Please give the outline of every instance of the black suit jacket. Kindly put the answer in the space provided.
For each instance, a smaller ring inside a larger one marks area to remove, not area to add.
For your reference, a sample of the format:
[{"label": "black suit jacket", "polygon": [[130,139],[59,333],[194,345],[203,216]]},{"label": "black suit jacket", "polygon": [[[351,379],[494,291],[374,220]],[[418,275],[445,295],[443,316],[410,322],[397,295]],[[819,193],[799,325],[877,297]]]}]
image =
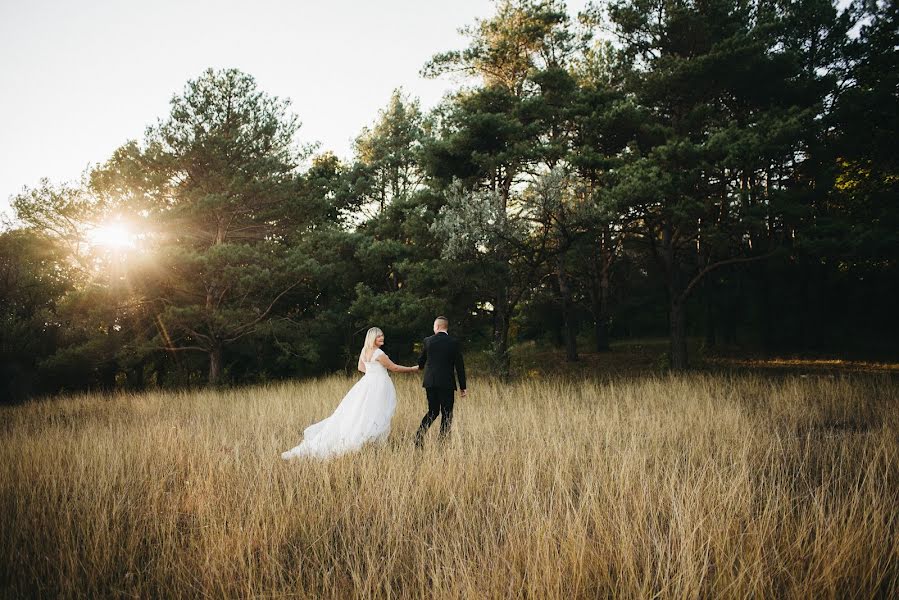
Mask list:
[{"label": "black suit jacket", "polygon": [[461,351],[459,342],[454,338],[443,332],[424,339],[422,351],[418,361],[419,368],[424,370],[423,387],[428,388],[447,389],[456,390],[456,377],[458,377],[459,388],[466,390],[466,380],[463,357]]}]

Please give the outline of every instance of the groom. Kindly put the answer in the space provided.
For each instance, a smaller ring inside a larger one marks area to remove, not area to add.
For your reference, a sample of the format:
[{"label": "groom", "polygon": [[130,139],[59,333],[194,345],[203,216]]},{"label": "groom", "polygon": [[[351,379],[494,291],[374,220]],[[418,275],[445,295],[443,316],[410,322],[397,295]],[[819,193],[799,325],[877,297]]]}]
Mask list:
[{"label": "groom", "polygon": [[453,416],[454,393],[456,388],[456,376],[458,380],[461,398],[467,397],[466,381],[463,358],[458,341],[447,334],[448,320],[445,316],[439,316],[435,319],[433,327],[434,335],[424,340],[421,354],[418,361],[419,368],[424,370],[423,385],[426,391],[428,403],[428,411],[422,420],[415,438],[416,446],[421,447],[426,432],[438,415],[442,415],[439,434],[439,439],[445,439],[450,430]]}]

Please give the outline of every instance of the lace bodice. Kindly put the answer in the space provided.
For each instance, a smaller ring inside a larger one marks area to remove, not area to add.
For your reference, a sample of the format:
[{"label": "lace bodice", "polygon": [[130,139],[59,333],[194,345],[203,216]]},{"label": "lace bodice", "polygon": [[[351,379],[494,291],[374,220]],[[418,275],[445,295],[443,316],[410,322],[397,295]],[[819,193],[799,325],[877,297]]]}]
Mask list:
[{"label": "lace bodice", "polygon": [[370,361],[363,361],[367,375],[372,374],[387,374],[388,372],[386,368],[377,360],[378,357],[385,354],[381,349],[376,349],[372,354]]}]

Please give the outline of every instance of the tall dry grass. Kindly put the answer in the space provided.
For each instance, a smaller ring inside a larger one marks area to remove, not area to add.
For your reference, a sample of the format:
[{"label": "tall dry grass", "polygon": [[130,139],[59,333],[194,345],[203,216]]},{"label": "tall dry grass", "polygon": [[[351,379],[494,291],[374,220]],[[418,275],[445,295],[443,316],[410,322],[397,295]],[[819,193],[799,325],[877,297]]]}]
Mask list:
[{"label": "tall dry grass", "polygon": [[652,377],[615,383],[548,381],[504,385],[476,379],[470,399],[458,401],[454,436],[448,445],[415,452],[410,439],[426,405],[414,377],[396,376],[400,401],[389,443],[327,462],[282,463],[278,453],[296,444],[303,427],[329,413],[351,384],[345,377],[238,390],[66,398],[0,410],[0,587],[4,596],[133,597],[435,597],[494,598],[517,597],[897,597],[899,588],[899,393],[889,378],[820,379],[694,376]]}]

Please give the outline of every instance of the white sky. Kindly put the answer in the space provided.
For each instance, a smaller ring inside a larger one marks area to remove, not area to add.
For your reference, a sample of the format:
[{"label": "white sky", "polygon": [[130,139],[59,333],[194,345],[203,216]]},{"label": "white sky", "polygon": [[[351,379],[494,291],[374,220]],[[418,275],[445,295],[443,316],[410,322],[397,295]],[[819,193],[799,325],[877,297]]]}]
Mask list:
[{"label": "white sky", "polygon": [[[77,180],[87,166],[106,160],[116,148],[130,139],[141,138],[146,127],[167,114],[169,99],[206,68],[236,67],[254,76],[263,91],[290,100],[303,125],[298,136],[299,142],[321,142],[320,151],[331,150],[344,159],[350,157],[352,140],[375,119],[397,86],[421,100],[426,111],[457,84],[446,78],[425,81],[418,72],[432,54],[466,46],[457,28],[494,13],[490,0],[256,0],[248,3],[231,0],[0,0],[0,212],[10,215],[9,198],[45,176],[56,182]],[[583,8],[587,0],[568,0],[571,13]]]}]

